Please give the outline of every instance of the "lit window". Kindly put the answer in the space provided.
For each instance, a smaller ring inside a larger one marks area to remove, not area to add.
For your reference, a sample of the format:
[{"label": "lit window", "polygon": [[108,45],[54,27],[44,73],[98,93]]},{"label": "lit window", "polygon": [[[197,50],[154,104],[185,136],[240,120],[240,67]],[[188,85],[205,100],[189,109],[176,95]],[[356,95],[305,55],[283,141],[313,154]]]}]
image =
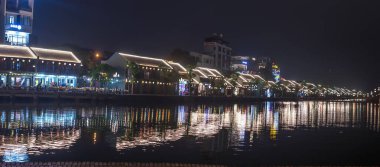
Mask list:
[{"label": "lit window", "polygon": [[10,16],[9,21],[10,24],[14,24],[15,23],[15,19],[14,16]]}]

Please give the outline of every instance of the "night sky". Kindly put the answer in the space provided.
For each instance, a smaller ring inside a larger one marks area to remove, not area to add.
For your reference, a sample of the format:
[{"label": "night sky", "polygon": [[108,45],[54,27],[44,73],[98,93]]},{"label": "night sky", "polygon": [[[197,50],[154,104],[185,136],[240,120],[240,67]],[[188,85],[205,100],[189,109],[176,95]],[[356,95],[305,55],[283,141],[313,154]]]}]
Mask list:
[{"label": "night sky", "polygon": [[225,0],[133,0],[35,0],[34,34],[38,39],[37,46],[44,47],[59,48],[66,44],[73,44],[94,49],[114,51],[124,51],[137,54],[155,57],[162,57],[167,55],[175,48],[181,48],[192,51],[202,51],[203,42],[204,38],[214,33],[223,33],[226,40],[230,42],[235,55],[266,56],[275,58],[281,67],[283,77],[288,79],[303,80],[337,86],[367,90],[380,86],[380,1],[374,0],[369,1],[363,0],[277,0],[241,0],[237,1]]}]

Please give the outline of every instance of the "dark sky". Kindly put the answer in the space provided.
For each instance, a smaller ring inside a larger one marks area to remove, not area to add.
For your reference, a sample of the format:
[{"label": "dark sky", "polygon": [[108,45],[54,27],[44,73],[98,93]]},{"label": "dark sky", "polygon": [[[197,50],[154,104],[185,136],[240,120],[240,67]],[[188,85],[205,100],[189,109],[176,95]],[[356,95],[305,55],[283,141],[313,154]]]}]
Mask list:
[{"label": "dark sky", "polygon": [[367,89],[380,86],[380,1],[376,0],[275,0],[242,0],[236,1],[226,0],[107,0],[36,0],[35,5],[34,35],[38,36],[38,45],[42,47],[51,47],[56,48],[66,44],[72,44],[95,49],[115,51],[125,51],[155,57],[163,57],[176,47],[194,51],[201,51],[204,38],[216,32],[223,33],[226,40],[230,42],[235,55],[269,56],[275,58],[281,66],[283,76],[288,79],[302,80],[351,88]]}]

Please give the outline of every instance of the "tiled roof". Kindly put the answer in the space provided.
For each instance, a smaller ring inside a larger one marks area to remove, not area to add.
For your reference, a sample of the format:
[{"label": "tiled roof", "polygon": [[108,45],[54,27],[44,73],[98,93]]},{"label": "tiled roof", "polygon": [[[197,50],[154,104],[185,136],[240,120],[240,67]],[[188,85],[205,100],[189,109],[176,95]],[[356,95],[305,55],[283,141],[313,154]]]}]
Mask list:
[{"label": "tiled roof", "polygon": [[186,67],[185,69],[181,64],[174,62],[169,61],[168,63],[172,66],[175,71],[183,73],[187,73]]},{"label": "tiled roof", "polygon": [[68,51],[54,50],[50,49],[36,48],[32,47],[32,48],[21,46],[1,45],[0,46],[0,57],[22,58],[31,59],[35,59],[39,58],[41,60],[59,61],[66,62],[77,63],[81,63],[81,62],[73,53]]},{"label": "tiled roof", "polygon": [[204,74],[208,76],[219,77],[224,77],[218,70],[214,69],[207,68],[203,67],[197,67],[196,69],[203,72]]},{"label": "tiled roof", "polygon": [[28,47],[16,46],[4,45],[0,45],[0,57],[5,57],[20,58],[35,59],[37,58],[33,53]]},{"label": "tiled roof", "polygon": [[36,56],[38,56],[40,60],[60,61],[63,62],[81,63],[81,62],[72,52],[66,51],[56,50],[39,48],[31,47],[32,51],[34,52]]},{"label": "tiled roof", "polygon": [[174,68],[165,61],[166,60],[161,59],[146,57],[145,57],[134,55],[122,53],[118,53],[124,58],[128,61],[134,62],[135,63],[139,65],[151,66],[158,67],[165,67],[171,69],[173,69]]}]

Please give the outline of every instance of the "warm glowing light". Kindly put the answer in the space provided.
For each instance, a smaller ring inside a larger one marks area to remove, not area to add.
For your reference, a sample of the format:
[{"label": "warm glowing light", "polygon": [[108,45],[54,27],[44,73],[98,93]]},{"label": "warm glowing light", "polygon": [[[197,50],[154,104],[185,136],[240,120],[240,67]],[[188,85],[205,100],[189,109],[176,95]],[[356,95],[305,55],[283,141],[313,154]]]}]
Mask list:
[{"label": "warm glowing light", "polygon": [[199,72],[202,76],[207,78],[207,75],[206,75],[202,72],[199,70],[195,69],[192,71]]},{"label": "warm glowing light", "polygon": [[184,68],[181,64],[170,61],[168,63],[171,65],[173,65],[178,66],[181,70],[182,68],[183,72],[187,72],[186,68]]},{"label": "warm glowing light", "polygon": [[171,69],[173,69],[173,67],[164,60],[162,59],[153,58],[140,56],[128,54],[122,53],[118,53],[121,55],[126,57],[130,57],[134,58],[143,59],[156,61],[164,63],[165,65]]},{"label": "warm glowing light", "polygon": [[0,54],[0,57],[7,57],[24,58],[28,58],[37,59],[37,57],[28,47],[20,46],[16,46],[4,45],[0,45],[0,49],[2,48],[7,49],[22,50],[27,52],[30,54],[20,55],[12,55],[4,54]]},{"label": "warm glowing light", "polygon": [[[31,47],[31,52],[36,53],[37,53],[38,56],[38,52],[44,52],[50,54],[48,53],[57,54],[61,54],[63,56],[68,58],[69,59],[47,58],[40,56],[40,59],[54,61],[72,62],[73,63],[81,63],[81,61],[75,56],[73,52],[60,50],[48,49],[41,48]],[[73,58],[74,60],[73,62],[70,58]]]}]

